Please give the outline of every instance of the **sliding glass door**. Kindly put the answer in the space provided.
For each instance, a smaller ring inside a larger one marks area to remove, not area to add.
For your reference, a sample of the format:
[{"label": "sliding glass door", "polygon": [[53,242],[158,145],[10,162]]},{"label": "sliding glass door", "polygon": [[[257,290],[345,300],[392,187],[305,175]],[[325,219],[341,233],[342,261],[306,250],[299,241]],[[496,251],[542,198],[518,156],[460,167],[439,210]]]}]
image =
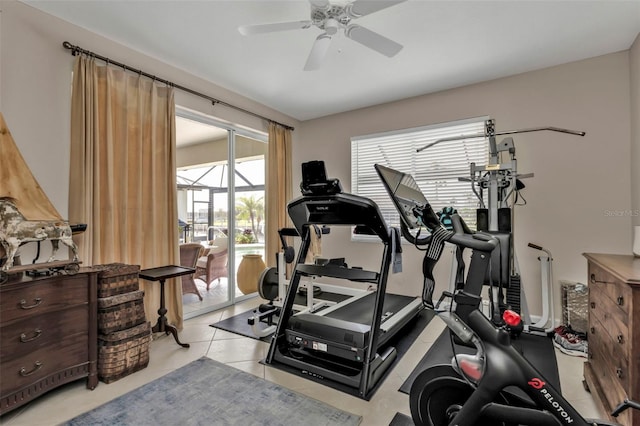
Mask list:
[{"label": "sliding glass door", "polygon": [[235,251],[236,275],[236,296],[240,297],[245,294],[255,293],[257,289],[257,271],[261,272],[265,267],[264,263],[265,245],[265,207],[265,160],[267,144],[259,140],[236,134],[235,141],[234,194],[235,220],[237,232]]},{"label": "sliding glass door", "polygon": [[[264,257],[264,198],[266,134],[238,128],[210,117],[178,108],[176,118],[178,211],[180,231],[180,244],[197,243],[203,246],[203,254],[198,261],[195,282],[199,293],[183,291],[183,308],[185,319],[226,306],[255,295],[256,288],[253,277],[246,279],[248,258]],[[238,282],[238,268],[242,279]]]}]

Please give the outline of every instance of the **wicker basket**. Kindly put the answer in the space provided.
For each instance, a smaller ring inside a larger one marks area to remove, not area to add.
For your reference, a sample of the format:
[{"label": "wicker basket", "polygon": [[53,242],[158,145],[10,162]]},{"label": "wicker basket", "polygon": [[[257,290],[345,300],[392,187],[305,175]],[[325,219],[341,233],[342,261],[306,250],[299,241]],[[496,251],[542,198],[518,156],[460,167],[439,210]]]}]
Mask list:
[{"label": "wicker basket", "polygon": [[113,263],[109,264],[92,266],[92,269],[101,271],[98,274],[98,297],[102,298],[135,291],[139,289],[138,277],[140,269],[140,265],[130,265],[119,263]]},{"label": "wicker basket", "polygon": [[588,326],[588,301],[589,297],[588,286],[580,283],[565,281],[561,281],[561,287],[563,315],[563,324],[571,326],[573,330],[587,334]]},{"label": "wicker basket", "polygon": [[106,335],[99,335],[98,342],[98,378],[105,383],[110,383],[142,369],[146,368],[149,362],[149,348],[152,337],[151,334],[151,327],[149,322],[144,323],[126,330]]},{"label": "wicker basket", "polygon": [[124,294],[98,299],[98,331],[103,334],[107,334],[127,329],[146,322],[143,299],[144,295],[144,291],[140,290]]}]

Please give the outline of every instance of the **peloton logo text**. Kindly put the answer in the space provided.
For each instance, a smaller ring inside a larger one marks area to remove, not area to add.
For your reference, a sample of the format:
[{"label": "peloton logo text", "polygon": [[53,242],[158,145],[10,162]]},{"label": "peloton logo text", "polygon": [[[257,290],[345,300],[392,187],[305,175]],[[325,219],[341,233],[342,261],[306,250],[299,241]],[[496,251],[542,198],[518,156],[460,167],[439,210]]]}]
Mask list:
[{"label": "peloton logo text", "polygon": [[563,407],[559,404],[549,392],[544,388],[545,382],[538,378],[532,378],[528,383],[530,386],[539,391],[548,402],[550,406],[554,408],[560,415],[567,425],[573,423],[573,420]]}]

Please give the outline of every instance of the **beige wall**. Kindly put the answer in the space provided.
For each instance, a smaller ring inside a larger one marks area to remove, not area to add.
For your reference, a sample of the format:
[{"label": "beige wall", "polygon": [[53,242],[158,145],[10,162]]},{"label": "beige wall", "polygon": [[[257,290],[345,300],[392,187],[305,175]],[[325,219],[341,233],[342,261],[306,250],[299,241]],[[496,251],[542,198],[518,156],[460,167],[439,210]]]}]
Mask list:
[{"label": "beige wall", "polygon": [[[171,66],[149,57],[26,5],[12,0],[1,0],[0,9],[0,108],[22,154],[47,195],[61,214],[65,216],[68,210],[68,195],[71,75],[74,59],[61,44],[66,41],[156,75],[160,77],[254,112],[295,127],[299,123],[290,117]],[[257,118],[219,105],[214,107],[208,101],[176,90],[176,104],[239,125],[266,132],[267,123]],[[294,143],[298,135],[294,131],[293,137]]]},{"label": "beige wall", "polygon": [[631,126],[631,191],[631,197],[633,217],[633,225],[640,226],[640,194],[640,33],[630,49],[630,88],[631,100],[630,104]]},{"label": "beige wall", "polygon": [[[539,300],[533,289],[539,288],[540,275],[536,252],[525,246],[530,241],[552,250],[554,256],[555,280],[586,281],[586,262],[580,253],[589,252],[631,253],[631,218],[612,216],[607,211],[630,210],[630,169],[629,52],[621,52],[592,59],[497,80],[304,122],[299,129],[299,144],[294,147],[295,184],[300,178],[300,163],[311,159],[325,160],[328,175],[339,178],[347,192],[350,188],[350,136],[360,135],[430,124],[471,117],[489,115],[496,120],[498,131],[543,126],[556,126],[587,132],[584,138],[549,132],[524,134],[514,136],[519,172],[534,172],[536,177],[525,181],[527,187],[523,192],[528,204],[517,208],[515,214],[516,248],[525,286],[533,313],[540,313]],[[348,233],[343,232],[339,241],[323,240],[323,251],[326,256],[344,255],[351,259],[349,264],[374,267],[373,253],[379,253],[379,248],[369,243],[350,243]],[[416,295],[421,286],[421,257],[413,247],[407,246],[403,252],[404,273],[390,276],[390,290]],[[450,263],[444,258],[436,271],[441,290],[448,281]]]}]

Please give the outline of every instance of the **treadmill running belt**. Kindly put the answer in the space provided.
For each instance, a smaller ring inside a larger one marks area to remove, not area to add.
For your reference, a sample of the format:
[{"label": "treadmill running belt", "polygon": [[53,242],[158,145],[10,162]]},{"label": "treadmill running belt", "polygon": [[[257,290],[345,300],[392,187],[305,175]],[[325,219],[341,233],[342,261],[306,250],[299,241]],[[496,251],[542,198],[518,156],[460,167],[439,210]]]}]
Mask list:
[{"label": "treadmill running belt", "polygon": [[[356,323],[368,325],[372,323],[373,309],[376,293],[372,292],[361,298],[338,309],[327,314],[328,317]],[[386,293],[383,307],[383,318],[382,323],[391,316],[387,317],[385,313],[390,312],[394,314],[406,306],[416,298],[407,296]]]},{"label": "treadmill running belt", "polygon": [[[557,361],[553,344],[550,338],[523,333],[518,339],[512,340],[513,346],[520,350],[525,357],[543,376],[558,392],[561,392],[559,375],[557,367]],[[415,379],[420,373],[431,366],[439,364],[450,364],[453,355],[451,345],[449,334],[449,330],[445,329],[442,333],[436,340],[398,391],[408,394]],[[474,348],[455,345],[457,353],[474,353]]]}]

